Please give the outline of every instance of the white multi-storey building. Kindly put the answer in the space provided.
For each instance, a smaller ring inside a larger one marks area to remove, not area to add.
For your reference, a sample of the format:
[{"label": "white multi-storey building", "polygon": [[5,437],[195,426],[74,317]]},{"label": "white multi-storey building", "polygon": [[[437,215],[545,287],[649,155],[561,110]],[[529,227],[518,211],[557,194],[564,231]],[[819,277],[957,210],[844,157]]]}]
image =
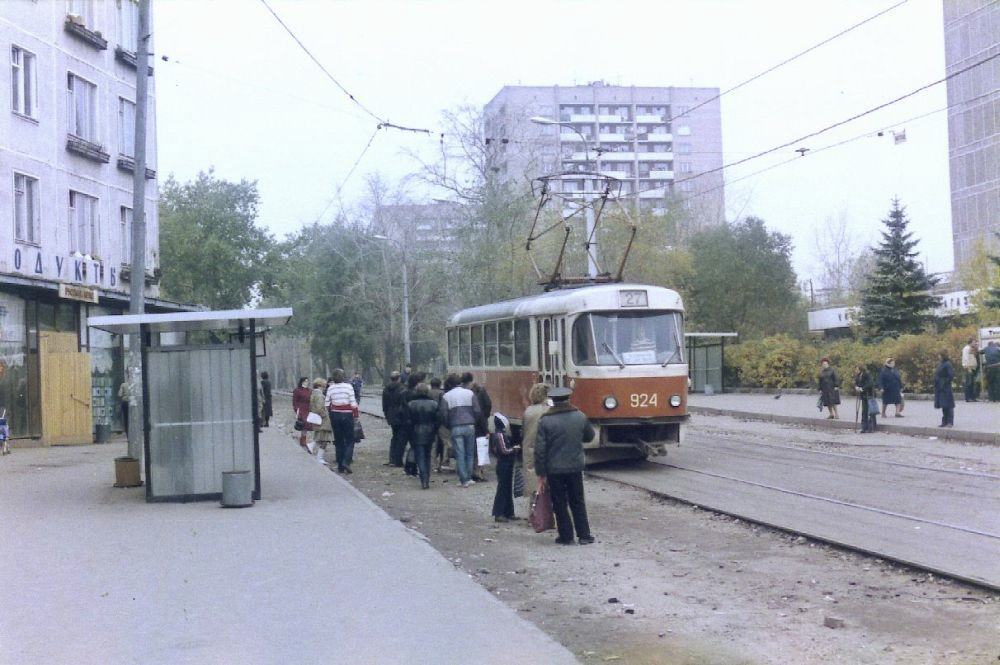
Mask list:
[{"label": "white multi-storey building", "polygon": [[[504,167],[509,177],[535,177],[545,174],[598,172],[621,180],[621,197],[631,210],[661,213],[677,202],[692,210],[691,220],[698,225],[718,223],[724,221],[724,198],[720,107],[717,88],[613,86],[599,81],[587,85],[567,86],[506,86],[484,107],[485,138],[504,152]],[[582,199],[597,184],[582,176],[578,179],[562,177],[563,193],[578,193]]]},{"label": "white multi-storey building", "polygon": [[[0,4],[0,45],[5,61],[0,70],[0,246],[0,410],[6,410],[14,437],[36,437],[44,443],[74,442],[54,419],[62,400],[88,405],[95,426],[116,423],[117,386],[121,377],[121,340],[86,328],[87,316],[120,313],[128,309],[130,284],[138,5],[134,0],[3,0]],[[154,85],[150,78],[145,202],[147,226],[145,291],[152,312],[171,306],[157,299],[159,288]],[[80,395],[65,385],[55,391],[46,387],[67,380],[61,373],[72,361],[50,362],[48,353],[86,355],[91,365],[90,387]]]},{"label": "white multi-storey building", "polygon": [[946,72],[951,76],[962,70],[966,70],[947,81],[952,228],[955,267],[960,267],[970,259],[975,244],[988,238],[991,233],[1000,233],[1000,59],[995,58],[1000,52],[1000,0],[943,0]]}]

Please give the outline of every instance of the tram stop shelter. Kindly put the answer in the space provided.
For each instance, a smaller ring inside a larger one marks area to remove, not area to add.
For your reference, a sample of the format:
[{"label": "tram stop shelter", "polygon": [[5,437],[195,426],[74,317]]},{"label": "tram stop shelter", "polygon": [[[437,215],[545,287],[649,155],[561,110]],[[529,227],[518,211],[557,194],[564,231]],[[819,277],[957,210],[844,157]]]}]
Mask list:
[{"label": "tram stop shelter", "polygon": [[688,354],[690,386],[691,392],[702,392],[708,395],[718,392],[724,392],[724,357],[725,339],[730,338],[737,338],[737,332],[692,332],[685,335]]},{"label": "tram stop shelter", "polygon": [[255,359],[266,354],[265,331],[287,323],[292,315],[292,308],[210,311],[89,317],[88,326],[121,335],[141,335],[143,440],[147,502],[181,502],[223,499],[223,474],[237,472],[252,477],[252,499],[260,500],[259,409]]}]

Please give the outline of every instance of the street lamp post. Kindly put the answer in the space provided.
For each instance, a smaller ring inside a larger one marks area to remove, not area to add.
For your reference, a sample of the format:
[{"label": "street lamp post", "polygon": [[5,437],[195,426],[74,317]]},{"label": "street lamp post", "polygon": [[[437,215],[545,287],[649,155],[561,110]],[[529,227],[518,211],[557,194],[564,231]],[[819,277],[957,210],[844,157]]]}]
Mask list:
[{"label": "street lamp post", "polygon": [[384,235],[374,235],[373,238],[389,242],[395,245],[400,249],[402,256],[402,270],[403,310],[402,314],[403,318],[404,364],[410,364],[411,360],[411,350],[409,308],[408,272],[407,267],[407,254],[405,245]]},{"label": "street lamp post", "polygon": [[[588,277],[596,278],[598,268],[594,258],[597,248],[596,236],[594,232],[595,219],[593,205],[595,199],[594,194],[593,182],[589,176],[585,182],[585,196],[586,200],[585,217],[587,252]],[[572,123],[539,116],[530,117],[530,122],[541,125],[552,125],[569,127],[580,137],[584,145],[587,167],[590,168],[590,149],[586,136],[575,127]],[[595,151],[596,155],[596,173],[601,174],[601,150],[598,146]]]}]

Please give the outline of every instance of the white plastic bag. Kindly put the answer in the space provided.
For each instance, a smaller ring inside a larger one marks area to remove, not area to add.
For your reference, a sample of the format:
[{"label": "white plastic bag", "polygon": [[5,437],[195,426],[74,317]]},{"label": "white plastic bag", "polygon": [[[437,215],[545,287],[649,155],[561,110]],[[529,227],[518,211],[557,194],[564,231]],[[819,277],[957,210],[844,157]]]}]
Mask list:
[{"label": "white plastic bag", "polygon": [[322,419],[321,415],[313,412],[310,412],[307,416],[306,422],[314,425],[318,425],[322,424]]},{"label": "white plastic bag", "polygon": [[488,437],[476,437],[477,459],[477,466],[488,466],[490,463],[489,448],[489,441]]}]

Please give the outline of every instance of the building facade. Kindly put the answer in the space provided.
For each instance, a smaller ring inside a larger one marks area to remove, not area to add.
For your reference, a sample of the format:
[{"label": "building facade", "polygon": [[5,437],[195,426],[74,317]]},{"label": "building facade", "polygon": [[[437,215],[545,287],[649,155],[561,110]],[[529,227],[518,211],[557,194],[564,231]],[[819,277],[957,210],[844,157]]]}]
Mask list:
[{"label": "building facade", "polygon": [[682,205],[691,211],[690,219],[696,226],[724,222],[724,202],[721,119],[717,88],[613,86],[599,81],[585,85],[569,86],[506,86],[484,107],[485,138],[505,154],[504,167],[509,178],[532,177],[552,173],[581,174],[581,178],[561,177],[563,192],[585,197],[597,185],[582,174],[597,172],[619,179],[622,202],[630,211],[664,213],[673,205]]},{"label": "building facade", "polygon": [[[129,306],[133,189],[138,3],[134,0],[6,0],[0,3],[0,44],[6,57],[0,72],[0,280],[0,410],[6,411],[13,437],[38,439],[42,443],[83,443],[80,428],[117,425],[117,389],[123,375],[121,339],[86,327],[87,316],[123,313]],[[150,78],[145,184],[146,252],[145,292],[152,312],[173,308],[158,300],[158,244],[154,84]],[[75,434],[56,420],[60,411],[75,412]]]},{"label": "building facade", "polygon": [[[992,233],[1000,233],[1000,58],[994,57],[1000,54],[1000,0],[944,0],[945,60],[948,75],[970,68],[947,81],[951,199],[954,258],[956,269],[969,260],[976,242],[984,240]],[[980,65],[976,64],[991,57],[995,58]]]}]

